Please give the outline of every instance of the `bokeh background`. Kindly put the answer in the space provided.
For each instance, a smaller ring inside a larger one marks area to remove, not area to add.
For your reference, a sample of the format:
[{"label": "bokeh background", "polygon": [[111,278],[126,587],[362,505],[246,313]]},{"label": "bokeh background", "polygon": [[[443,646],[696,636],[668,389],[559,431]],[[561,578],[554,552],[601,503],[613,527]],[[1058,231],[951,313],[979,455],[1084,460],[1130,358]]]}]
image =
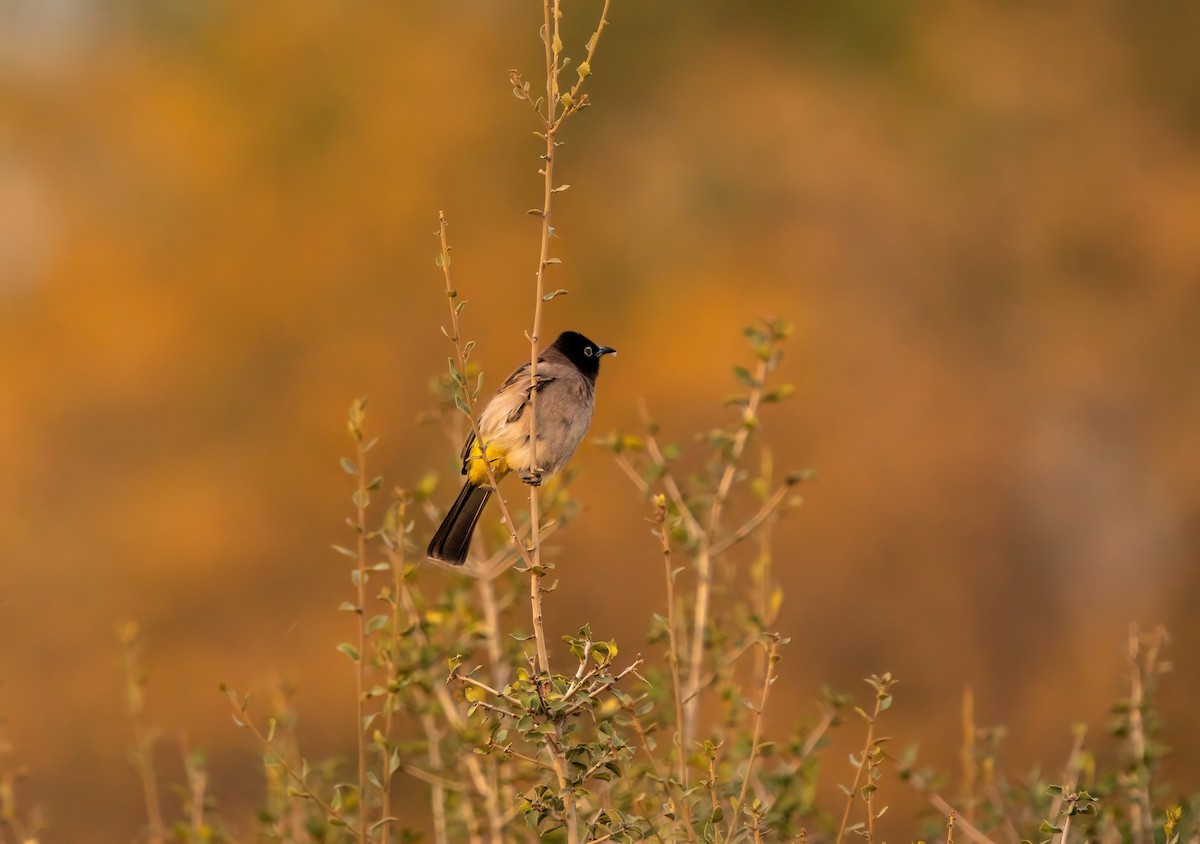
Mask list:
[{"label": "bokeh background", "polygon": [[[620,349],[603,374],[594,432],[635,428],[640,396],[693,457],[692,433],[722,422],[744,324],[761,314],[790,315],[797,327],[782,370],[798,394],[769,417],[767,435],[781,466],[819,469],[820,479],[777,531],[788,646],[775,723],[791,725],[825,683],[856,691],[866,673],[890,670],[901,678],[891,731],[946,767],[956,760],[960,690],[974,687],[980,723],[1007,723],[1011,770],[1062,765],[1076,719],[1102,729],[1123,684],[1121,648],[1129,621],[1169,625],[1176,670],[1162,695],[1173,780],[1197,786],[1195,697],[1200,691],[1200,448],[1200,6],[1190,2],[738,3],[616,1],[593,70],[592,107],[565,131],[554,285],[571,291],[547,307],[547,332],[574,327]],[[452,497],[453,456],[439,431],[416,422],[447,353],[433,234],[437,210],[447,210],[467,325],[493,386],[525,353],[537,249],[538,149],[529,112],[508,90],[510,66],[537,78],[540,10],[532,3],[172,0],[0,0],[0,673],[7,730],[31,773],[25,796],[48,807],[57,841],[131,840],[140,825],[140,795],[126,749],[114,624],[138,618],[149,640],[150,716],[165,728],[164,771],[173,776],[176,737],[209,749],[215,791],[230,815],[251,811],[259,793],[253,747],[231,724],[217,682],[255,688],[284,675],[298,679],[303,738],[315,757],[350,748],[353,683],[334,647],[351,623],[333,610],[349,593],[343,561],[327,547],[343,537],[345,409],[353,395],[370,394],[378,467],[392,484],[440,471],[439,497]],[[661,596],[660,572],[641,504],[607,454],[590,447],[576,457],[583,514],[562,540],[561,583],[546,607],[555,633],[590,623],[635,649]],[[567,3],[567,52],[579,55],[600,5]]]}]

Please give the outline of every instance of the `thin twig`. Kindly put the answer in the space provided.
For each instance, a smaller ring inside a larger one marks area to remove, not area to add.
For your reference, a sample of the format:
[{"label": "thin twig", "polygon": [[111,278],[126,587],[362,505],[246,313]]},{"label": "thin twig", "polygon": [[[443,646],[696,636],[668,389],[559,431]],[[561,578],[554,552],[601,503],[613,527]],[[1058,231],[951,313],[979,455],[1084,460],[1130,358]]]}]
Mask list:
[{"label": "thin twig", "polygon": [[[648,734],[640,718],[636,713],[636,702],[631,706],[627,706],[626,711],[634,728],[638,734],[640,745],[649,763],[654,775],[655,782],[661,784],[665,793],[666,800],[677,807],[677,816],[681,816],[685,821],[684,830],[689,842],[694,842],[698,840],[696,832],[692,824],[691,812],[687,809],[685,794],[677,794],[672,790],[670,777],[659,768],[659,761],[649,746]],[[677,783],[682,790],[682,781]],[[655,834],[661,841],[661,836]]]},{"label": "thin twig", "polygon": [[[465,754],[463,760],[475,790],[483,796],[488,818],[490,840],[495,844],[503,841],[504,819],[499,806],[496,792],[484,772],[478,756],[474,754]],[[406,582],[401,578],[399,597],[407,613],[411,627],[411,633],[423,647],[429,647],[429,639],[423,628],[421,618]],[[461,731],[466,725],[463,715],[444,685],[434,684],[432,691],[448,723],[457,731]],[[385,545],[386,552],[393,566],[397,565],[399,558],[395,550]]]},{"label": "thin twig", "polygon": [[[446,808],[445,785],[441,778],[427,780],[431,786],[431,807],[433,818],[435,844],[448,844],[449,840],[446,817]],[[440,740],[433,717],[428,714],[423,714],[420,720],[426,739],[427,753],[431,768],[439,771],[443,769]],[[411,773],[411,768],[405,768]]]},{"label": "thin twig", "polygon": [[154,759],[155,731],[146,723],[144,709],[144,671],[141,660],[141,639],[138,625],[133,621],[118,627],[118,635],[122,648],[122,655],[125,678],[126,706],[134,741],[131,757],[140,779],[147,818],[149,844],[162,844],[166,839]]},{"label": "thin twig", "polygon": [[[715,764],[715,753],[710,756],[708,761],[709,773],[708,783],[709,793],[714,816],[719,808],[719,804],[716,786],[717,777]],[[712,831],[714,844],[720,844],[721,841],[720,828],[717,824],[712,824]]]},{"label": "thin twig", "polygon": [[732,840],[737,821],[743,810],[755,763],[761,743],[764,714],[770,688],[776,680],[775,667],[779,661],[778,650],[779,640],[776,636],[769,646],[766,668],[758,707],[755,711],[755,723],[752,743],[734,816],[731,820],[729,835]]},{"label": "thin twig", "polygon": [[[631,673],[636,673],[636,669],[642,665],[643,659],[639,653],[633,663],[612,678],[611,682],[601,680],[592,685],[587,691],[589,699],[604,689],[610,689]],[[564,718],[569,717],[582,709],[589,702],[586,698],[580,700],[562,713]]]},{"label": "thin twig", "polygon": [[800,760],[808,758],[814,751],[820,740],[832,725],[836,717],[836,713],[831,708],[823,715],[821,720],[814,727],[809,733],[801,750],[800,756]]},{"label": "thin twig", "polygon": [[[356,521],[356,557],[357,626],[358,638],[355,662],[357,772],[358,795],[359,844],[366,844],[367,840],[366,757],[367,753],[364,722],[365,706],[366,605],[368,527],[366,523],[366,510],[368,498],[366,467],[366,450],[361,427],[354,423],[352,412],[352,421],[355,446],[356,492],[354,497]],[[355,403],[361,414],[361,404]]]},{"label": "thin twig", "polygon": [[496,698],[503,699],[519,709],[523,710],[523,704],[514,697],[494,688],[487,684],[477,680],[470,676],[456,673],[454,677],[464,683],[475,687],[491,695]]},{"label": "thin twig", "polygon": [[325,800],[309,786],[304,778],[295,772],[285,758],[247,715],[245,707],[238,705],[231,694],[230,699],[233,706],[235,723],[250,730],[266,751],[272,756],[288,778],[294,782],[303,796],[319,806],[328,818],[335,819],[345,827],[354,838],[361,838],[360,829]]},{"label": "thin twig", "polygon": [[784,484],[775,491],[772,495],[752,517],[733,533],[714,545],[711,550],[711,554],[714,558],[725,552],[731,547],[747,538],[783,504],[791,488],[791,484]]},{"label": "thin twig", "polygon": [[[976,844],[997,844],[992,839],[972,824],[964,819],[961,815],[957,815],[956,828],[960,830]],[[948,817],[952,814],[956,814],[952,806],[937,793],[929,793],[930,802],[939,812]]]},{"label": "thin twig", "polygon": [[1071,824],[1073,815],[1071,810],[1073,809],[1076,801],[1072,798],[1069,798],[1067,808],[1067,813],[1065,817],[1061,829],[1058,844],[1067,844]]},{"label": "thin twig", "polygon": [[1130,626],[1128,642],[1128,655],[1131,690],[1129,709],[1129,737],[1132,760],[1136,774],[1133,799],[1129,807],[1132,831],[1135,844],[1142,844],[1153,840],[1150,788],[1151,771],[1147,756],[1147,743],[1144,713],[1148,703],[1149,692],[1157,665],[1158,651],[1165,639],[1165,630],[1159,626],[1145,644],[1146,653],[1141,652],[1143,638],[1136,624]]},{"label": "thin twig", "polygon": [[404,772],[417,779],[428,784],[437,786],[443,789],[464,792],[468,790],[464,784],[442,777],[440,777],[411,765],[403,766]]},{"label": "thin twig", "polygon": [[874,728],[877,720],[882,710],[882,695],[877,695],[873,716],[867,719],[868,727],[862,753],[856,770],[854,779],[849,791],[841,822],[835,840],[835,844],[841,844],[845,834],[854,800],[859,787],[859,783],[868,766],[869,755],[874,745]]},{"label": "thin twig", "polygon": [[505,746],[497,748],[499,752],[520,759],[541,769],[552,772],[556,770],[552,765],[549,765],[536,758],[521,753],[513,749],[511,744],[506,744]]},{"label": "thin twig", "polygon": [[[962,798],[966,821],[971,822],[975,821],[976,786],[978,771],[975,742],[976,738],[976,728],[974,710],[974,695],[970,686],[964,686],[961,704],[962,726],[962,746],[960,752],[960,760],[963,772],[963,791]],[[954,818],[953,814],[949,817]]]},{"label": "thin twig", "polygon": [[[395,662],[396,645],[400,636],[401,624],[399,595],[404,575],[404,550],[402,541],[397,543],[398,566],[390,565],[393,578],[392,591],[390,597],[392,646],[382,648],[388,680],[386,695],[384,701],[384,716],[383,743],[381,749],[382,763],[381,767],[382,797],[381,815],[383,819],[391,818],[391,785],[394,773],[391,763],[396,710],[398,705],[398,695],[390,681],[398,675],[398,668]],[[402,497],[396,504],[396,524],[405,525],[407,510],[407,500]],[[383,844],[389,844],[391,836],[390,822],[383,826]]]},{"label": "thin twig", "polygon": [[644,399],[639,399],[639,416],[647,431],[645,439],[647,451],[656,467],[662,472],[661,479],[665,490],[679,511],[686,529],[692,542],[700,542],[704,532],[702,527],[688,505],[680,487],[674,476],[670,471],[667,461],[654,432],[655,424],[650,416],[648,407]]},{"label": "thin twig", "polygon": [[[490,485],[493,490],[512,541],[519,551],[527,566],[533,566],[533,559],[518,535],[516,526],[504,496],[500,491],[492,462],[487,453],[488,444],[482,437],[477,420],[476,399],[466,382],[467,355],[462,341],[459,317],[460,306],[453,302],[459,295],[452,284],[450,270],[450,249],[447,236],[447,222],[444,212],[439,211],[438,218],[439,225],[438,236],[441,249],[440,260],[451,316],[452,335],[451,340],[455,347],[459,374],[462,379],[459,386],[467,408],[467,415]],[[535,522],[532,542],[538,544]]]},{"label": "thin twig", "polygon": [[[539,255],[535,278],[535,296],[532,328],[528,333],[530,352],[528,421],[530,433],[530,473],[536,481],[530,484],[529,499],[532,551],[527,566],[530,576],[530,607],[536,651],[539,694],[544,694],[549,685],[551,671],[543,621],[541,580],[545,572],[541,554],[539,487],[541,471],[537,454],[537,411],[538,387],[537,372],[547,271],[550,265],[559,261],[550,257],[550,242],[553,230],[553,196],[560,189],[553,183],[558,131],[565,120],[582,106],[581,88],[591,68],[588,62],[581,65],[578,82],[566,101],[559,97],[560,53],[562,49],[560,30],[561,15],[560,0],[543,0],[543,32],[546,84],[545,114],[543,120],[545,151],[542,161],[543,193]],[[559,783],[568,843],[575,844],[579,841],[579,826],[575,796],[567,787],[566,764],[560,744],[563,738],[562,721],[555,721],[555,736],[546,742]],[[593,57],[601,33],[607,22],[608,0],[606,0],[597,29],[588,45],[588,61]],[[557,111],[560,104],[564,107],[561,116]]]},{"label": "thin twig", "polygon": [[1056,818],[1061,812],[1065,795],[1073,793],[1077,790],[1079,778],[1081,771],[1081,756],[1087,732],[1086,725],[1078,725],[1074,731],[1074,740],[1069,754],[1065,771],[1065,779],[1061,792],[1056,793],[1049,810],[1049,817]]},{"label": "thin twig", "polygon": [[631,481],[643,495],[647,495],[651,492],[651,487],[638,473],[636,469],[624,454],[615,455],[618,465]]},{"label": "thin twig", "polygon": [[694,735],[699,711],[699,688],[712,587],[712,539],[719,526],[723,507],[730,490],[764,393],[765,380],[768,372],[768,360],[759,359],[753,380],[754,384],[743,412],[742,423],[735,436],[724,471],[713,498],[707,526],[703,534],[696,558],[697,566],[697,582],[690,656],[688,703],[685,709],[683,739],[686,746]]},{"label": "thin twig", "polygon": [[[656,500],[655,521],[661,544],[666,583],[668,642],[668,662],[671,672],[672,690],[675,712],[675,741],[680,742],[683,719],[682,691],[679,667],[680,656],[676,634],[677,621],[675,612],[674,575],[671,565],[671,554],[670,537],[666,522],[666,507],[664,498],[661,496]],[[685,748],[680,743],[676,748],[677,774],[679,782],[686,788],[688,779]]]}]

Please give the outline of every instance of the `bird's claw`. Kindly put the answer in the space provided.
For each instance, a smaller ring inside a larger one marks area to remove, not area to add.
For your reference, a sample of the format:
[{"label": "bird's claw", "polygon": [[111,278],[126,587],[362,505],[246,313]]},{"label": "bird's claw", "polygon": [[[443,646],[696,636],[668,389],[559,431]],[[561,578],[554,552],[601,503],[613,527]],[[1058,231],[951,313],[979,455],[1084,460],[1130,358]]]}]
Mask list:
[{"label": "bird's claw", "polygon": [[531,486],[540,487],[542,480],[542,474],[540,471],[528,470],[520,470],[519,475],[520,479],[526,484]]}]

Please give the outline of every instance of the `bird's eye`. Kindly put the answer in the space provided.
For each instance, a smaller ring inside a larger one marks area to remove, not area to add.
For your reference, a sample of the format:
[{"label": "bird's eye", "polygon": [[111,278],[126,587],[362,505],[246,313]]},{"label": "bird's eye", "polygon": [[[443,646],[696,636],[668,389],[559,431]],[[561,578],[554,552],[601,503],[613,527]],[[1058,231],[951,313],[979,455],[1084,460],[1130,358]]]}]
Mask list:
[{"label": "bird's eye", "polygon": [[585,355],[589,357],[593,356],[593,351],[592,347],[588,346],[584,350]]}]

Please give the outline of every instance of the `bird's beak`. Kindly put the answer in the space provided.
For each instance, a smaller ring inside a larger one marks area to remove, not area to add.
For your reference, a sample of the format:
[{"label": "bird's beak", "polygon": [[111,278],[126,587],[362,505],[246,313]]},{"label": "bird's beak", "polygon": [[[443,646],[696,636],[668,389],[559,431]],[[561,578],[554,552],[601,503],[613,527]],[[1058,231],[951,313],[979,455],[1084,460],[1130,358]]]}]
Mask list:
[{"label": "bird's beak", "polygon": [[608,354],[616,355],[616,350],[613,348],[605,346],[600,346],[597,351],[597,356],[601,357]]}]

